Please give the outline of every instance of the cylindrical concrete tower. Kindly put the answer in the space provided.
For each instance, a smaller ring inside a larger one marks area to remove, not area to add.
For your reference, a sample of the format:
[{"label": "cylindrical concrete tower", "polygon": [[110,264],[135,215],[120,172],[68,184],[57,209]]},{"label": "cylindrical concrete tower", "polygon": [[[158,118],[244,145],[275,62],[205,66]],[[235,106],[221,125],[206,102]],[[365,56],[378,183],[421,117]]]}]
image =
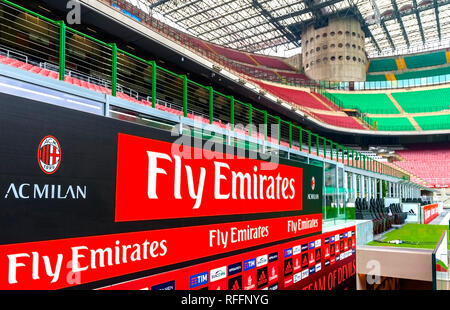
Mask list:
[{"label": "cylindrical concrete tower", "polygon": [[305,72],[311,79],[325,81],[365,81],[366,77],[366,68],[367,60],[365,52],[365,42],[364,33],[358,20],[352,17],[330,19],[327,26],[315,29],[314,25],[308,26],[302,34],[302,61]]}]

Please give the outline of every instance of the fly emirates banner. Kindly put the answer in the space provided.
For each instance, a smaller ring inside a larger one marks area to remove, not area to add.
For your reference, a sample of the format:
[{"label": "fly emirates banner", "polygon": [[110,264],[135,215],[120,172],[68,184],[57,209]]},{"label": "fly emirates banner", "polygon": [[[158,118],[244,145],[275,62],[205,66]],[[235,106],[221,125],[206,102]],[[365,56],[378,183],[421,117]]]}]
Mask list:
[{"label": "fly emirates banner", "polygon": [[115,216],[117,221],[130,221],[240,214],[288,211],[301,211],[303,207],[303,169],[278,163],[270,163],[259,160],[240,157],[203,149],[201,159],[196,159],[195,154],[189,146],[178,147],[174,144],[166,142],[122,134],[119,134]]}]

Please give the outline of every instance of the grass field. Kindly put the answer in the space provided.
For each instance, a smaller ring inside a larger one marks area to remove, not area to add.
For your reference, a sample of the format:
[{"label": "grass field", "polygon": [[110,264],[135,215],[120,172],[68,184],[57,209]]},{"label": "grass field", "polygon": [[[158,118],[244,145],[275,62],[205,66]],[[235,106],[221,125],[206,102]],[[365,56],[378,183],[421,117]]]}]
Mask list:
[{"label": "grass field", "polygon": [[449,230],[449,226],[445,225],[414,224],[408,223],[410,224],[405,224],[402,228],[392,231],[384,235],[383,241],[400,240],[410,242],[412,243],[393,244],[381,242],[371,241],[366,245],[375,246],[387,246],[391,247],[414,248],[434,249],[442,234],[445,229]]}]

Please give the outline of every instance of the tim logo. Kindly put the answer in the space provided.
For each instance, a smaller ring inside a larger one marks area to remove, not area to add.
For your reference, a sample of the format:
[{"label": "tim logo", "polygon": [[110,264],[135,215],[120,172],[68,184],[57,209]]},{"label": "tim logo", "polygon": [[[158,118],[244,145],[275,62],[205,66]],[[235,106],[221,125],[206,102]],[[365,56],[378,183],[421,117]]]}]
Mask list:
[{"label": "tim logo", "polygon": [[190,277],[190,288],[194,288],[208,283],[209,276],[208,278],[209,273],[207,272],[202,272],[204,273],[197,274]]},{"label": "tim logo", "polygon": [[255,259],[252,259],[244,261],[244,266],[243,270],[245,271],[255,268],[256,264],[256,260]]},{"label": "tim logo", "polygon": [[62,157],[62,151],[60,145],[58,141],[54,136],[48,135],[42,139],[39,145],[37,153],[37,157],[39,166],[42,171],[46,174],[51,174],[55,173],[58,169],[60,165]]}]

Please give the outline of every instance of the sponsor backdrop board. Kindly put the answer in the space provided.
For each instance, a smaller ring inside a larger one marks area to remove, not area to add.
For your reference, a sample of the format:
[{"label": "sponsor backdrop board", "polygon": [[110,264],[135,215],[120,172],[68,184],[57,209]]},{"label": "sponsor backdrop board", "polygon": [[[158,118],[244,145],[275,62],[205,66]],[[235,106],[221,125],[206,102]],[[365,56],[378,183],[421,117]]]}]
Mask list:
[{"label": "sponsor backdrop board", "polygon": [[[340,230],[326,233],[321,235],[297,240],[213,261],[155,275],[115,284],[99,288],[103,290],[198,290],[204,289],[211,290],[279,290],[283,289],[294,290],[317,290],[356,289],[356,245],[355,226]],[[302,264],[303,253],[308,257],[309,253],[313,253],[312,261]]]},{"label": "sponsor backdrop board", "polygon": [[[293,161],[281,160],[276,166],[270,159],[262,160],[253,153],[239,154],[235,148],[225,149],[207,141],[187,139],[182,140],[168,132],[118,120],[110,119],[12,96],[0,94],[0,137],[3,142],[0,152],[0,267],[0,289],[26,289],[95,288],[228,257],[312,236],[320,236],[322,229],[322,168],[307,165]],[[266,269],[242,270],[242,276],[264,278]],[[252,290],[267,286],[260,282]],[[224,278],[213,282],[225,283]],[[223,271],[218,268],[217,277]],[[285,260],[280,254],[279,261]]]}]

